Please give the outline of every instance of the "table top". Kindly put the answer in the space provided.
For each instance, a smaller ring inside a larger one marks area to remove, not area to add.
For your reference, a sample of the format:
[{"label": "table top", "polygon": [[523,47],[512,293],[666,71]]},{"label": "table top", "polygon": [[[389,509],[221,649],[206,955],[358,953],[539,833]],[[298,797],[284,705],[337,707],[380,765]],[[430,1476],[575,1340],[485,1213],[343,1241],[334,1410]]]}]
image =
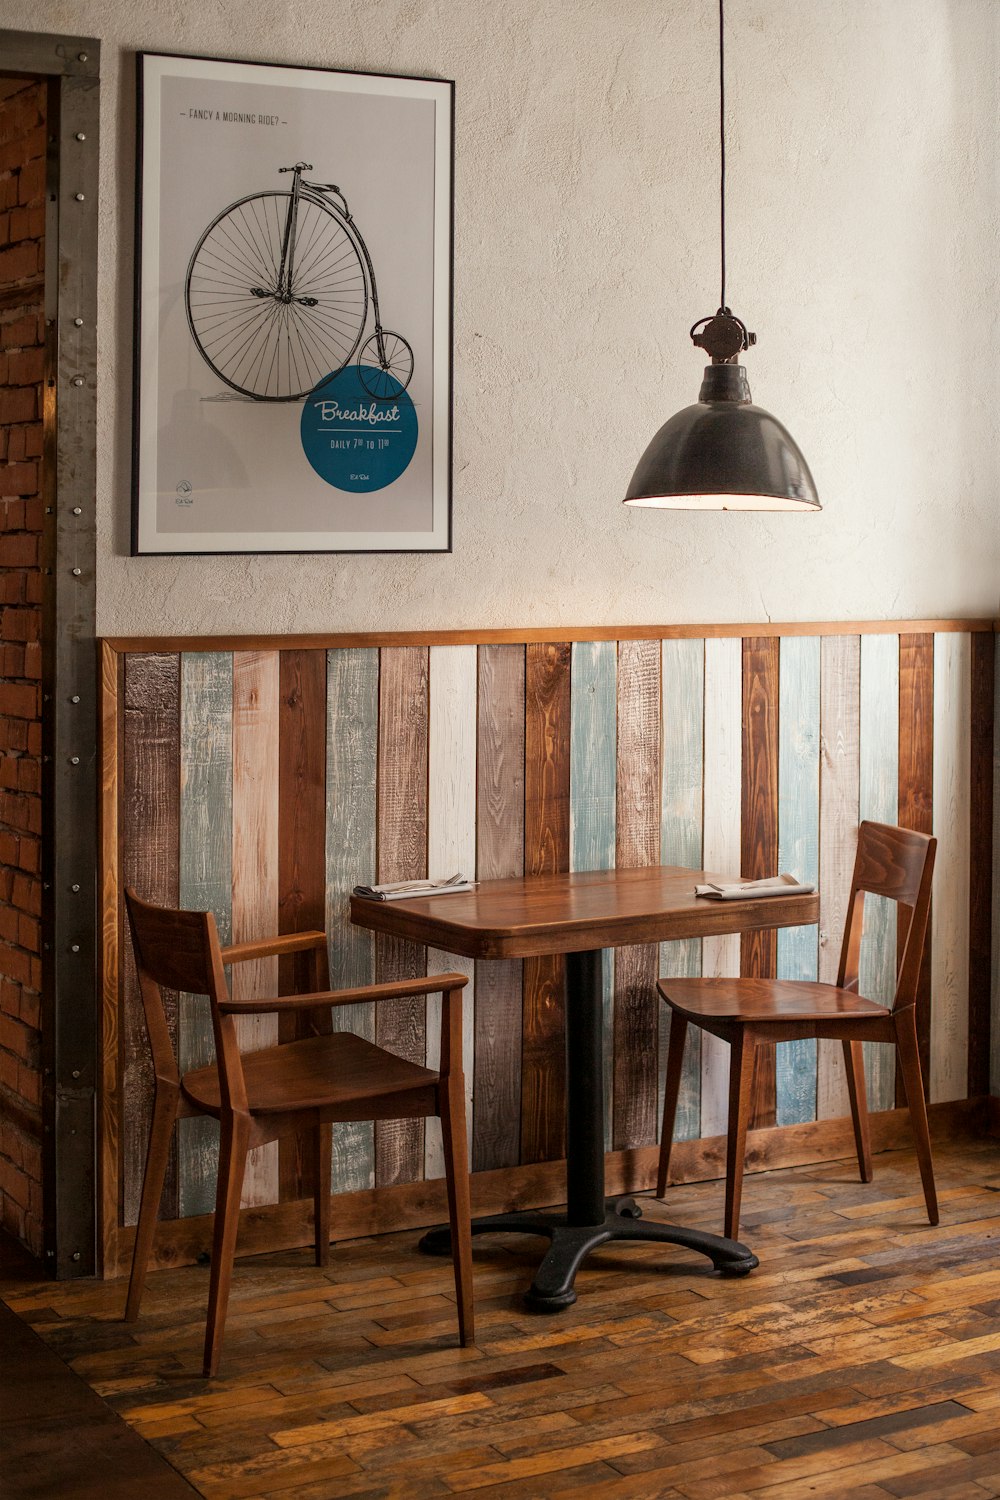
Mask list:
[{"label": "table top", "polygon": [[386,902],[351,896],[350,919],[357,925],[471,958],[516,958],[809,924],[819,921],[818,894],[769,897],[742,901],[715,901],[694,896],[695,883],[730,881],[734,877],[667,866],[553,874],[480,882],[472,892]]}]

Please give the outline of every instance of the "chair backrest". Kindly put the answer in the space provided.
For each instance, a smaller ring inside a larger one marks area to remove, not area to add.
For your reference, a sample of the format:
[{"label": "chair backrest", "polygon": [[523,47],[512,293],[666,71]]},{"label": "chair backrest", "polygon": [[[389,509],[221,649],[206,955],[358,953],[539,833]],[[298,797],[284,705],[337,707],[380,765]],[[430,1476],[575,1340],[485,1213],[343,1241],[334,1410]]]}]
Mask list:
[{"label": "chair backrest", "polygon": [[176,1084],[179,1072],[162,997],[162,988],[209,996],[223,1093],[228,1093],[226,1080],[227,1060],[232,1068],[234,1051],[237,1077],[232,1080],[234,1095],[242,1090],[242,1074],[235,1045],[233,1018],[218,1014],[217,1003],[229,999],[215,919],[212,913],[171,909],[146,903],[127,887],[125,901],[139,981],[140,992],[156,1077]]},{"label": "chair backrest", "polygon": [[859,829],[858,844],[842,947],[838,985],[857,992],[865,893],[892,899],[908,914],[904,928],[901,923],[897,937],[899,956],[893,1010],[915,1005],[917,988],[929,914],[932,879],[937,840],[931,836],[895,826],[863,821]]}]

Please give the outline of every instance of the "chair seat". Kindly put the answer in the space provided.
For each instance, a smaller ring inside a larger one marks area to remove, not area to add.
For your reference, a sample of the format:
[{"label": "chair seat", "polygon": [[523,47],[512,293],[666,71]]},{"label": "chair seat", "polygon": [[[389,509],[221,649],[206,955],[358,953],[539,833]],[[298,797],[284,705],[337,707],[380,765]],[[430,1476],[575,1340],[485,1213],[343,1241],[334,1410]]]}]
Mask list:
[{"label": "chair seat", "polygon": [[836,1018],[886,1018],[887,1010],[876,1002],[833,985],[811,981],[787,981],[753,978],[723,978],[679,979],[669,978],[658,981],[659,992],[672,1008],[693,1019],[699,1017],[723,1020],[767,1022],[790,1021],[821,1021]]},{"label": "chair seat", "polygon": [[[347,1031],[312,1037],[243,1054],[242,1061],[251,1114],[274,1113],[336,1106],[371,1098],[404,1093],[438,1084],[438,1073],[402,1059]],[[191,1102],[206,1113],[220,1113],[220,1088],[217,1068],[213,1065],[186,1073],[182,1081],[183,1092]]]}]

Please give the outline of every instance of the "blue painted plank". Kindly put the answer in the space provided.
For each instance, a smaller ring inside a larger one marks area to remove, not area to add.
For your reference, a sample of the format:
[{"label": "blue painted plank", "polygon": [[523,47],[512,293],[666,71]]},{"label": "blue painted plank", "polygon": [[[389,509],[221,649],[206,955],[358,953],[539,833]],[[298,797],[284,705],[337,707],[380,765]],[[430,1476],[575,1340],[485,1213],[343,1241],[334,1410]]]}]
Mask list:
[{"label": "blue painted plank", "polygon": [[[570,870],[607,869],[615,866],[616,826],[617,642],[611,641],[574,643],[571,658],[570,804]],[[614,952],[609,950],[604,953],[602,984],[605,1138],[606,1150],[612,1146]]]},{"label": "blue painted plank", "polygon": [[[780,644],[779,709],[779,772],[778,869],[791,872],[806,881],[818,882],[819,842],[820,700],[820,637],[783,637]],[[776,1124],[792,1124],[816,1118],[817,1057],[815,1040],[805,1039],[778,1045],[776,1060]],[[818,926],[814,925],[778,930],[777,975],[780,979],[816,980],[818,959]]]}]

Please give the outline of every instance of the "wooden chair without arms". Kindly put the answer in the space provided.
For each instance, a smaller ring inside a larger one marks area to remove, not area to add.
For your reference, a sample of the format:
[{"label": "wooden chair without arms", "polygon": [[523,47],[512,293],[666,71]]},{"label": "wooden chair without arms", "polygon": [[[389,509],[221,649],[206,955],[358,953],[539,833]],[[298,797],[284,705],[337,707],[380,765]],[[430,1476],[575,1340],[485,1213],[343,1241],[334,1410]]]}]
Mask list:
[{"label": "wooden chair without arms", "polygon": [[[439,1116],[441,1120],[461,1344],[470,1344],[474,1337],[470,1210],[462,1042],[462,1002],[466,976],[455,972],[331,993],[328,982],[325,934],[310,932],[221,947],[213,913],[175,910],[149,905],[128,889],[126,903],[155,1075],[155,1099],[125,1317],[132,1322],[137,1316],[153,1241],[174,1124],[177,1118],[205,1113],[220,1120],[220,1149],[203,1373],[212,1377],[218,1369],[231,1281],[246,1156],[249,1149],[289,1133],[312,1130],[316,1264],[326,1265],[329,1253],[332,1122]],[[333,1032],[330,1007],[438,992],[442,994],[440,1068],[435,1072],[394,1055],[349,1032]],[[160,987],[209,996],[217,1063],[180,1075],[168,1029]],[[261,1000],[231,1000],[224,966],[274,955],[300,955],[306,966],[308,993]],[[237,1041],[235,1017],[261,1013],[295,1014],[298,1038],[242,1056]]]},{"label": "wooden chair without arms", "polygon": [[[671,1009],[664,1108],[657,1191],[662,1198],[667,1186],[675,1115],[681,1078],[683,1047],[689,1023],[731,1043],[725,1213],[725,1235],[737,1239],[756,1046],[806,1037],[842,1040],[861,1181],[873,1180],[862,1048],[864,1041],[894,1044],[909,1106],[929,1222],[939,1221],[915,1019],[916,994],[928,918],[936,840],[920,833],[865,821],[860,827],[837,984],[759,979],[663,979],[657,989]],[[902,946],[893,1005],[889,1010],[857,993],[865,893],[889,898],[899,903]]]}]

